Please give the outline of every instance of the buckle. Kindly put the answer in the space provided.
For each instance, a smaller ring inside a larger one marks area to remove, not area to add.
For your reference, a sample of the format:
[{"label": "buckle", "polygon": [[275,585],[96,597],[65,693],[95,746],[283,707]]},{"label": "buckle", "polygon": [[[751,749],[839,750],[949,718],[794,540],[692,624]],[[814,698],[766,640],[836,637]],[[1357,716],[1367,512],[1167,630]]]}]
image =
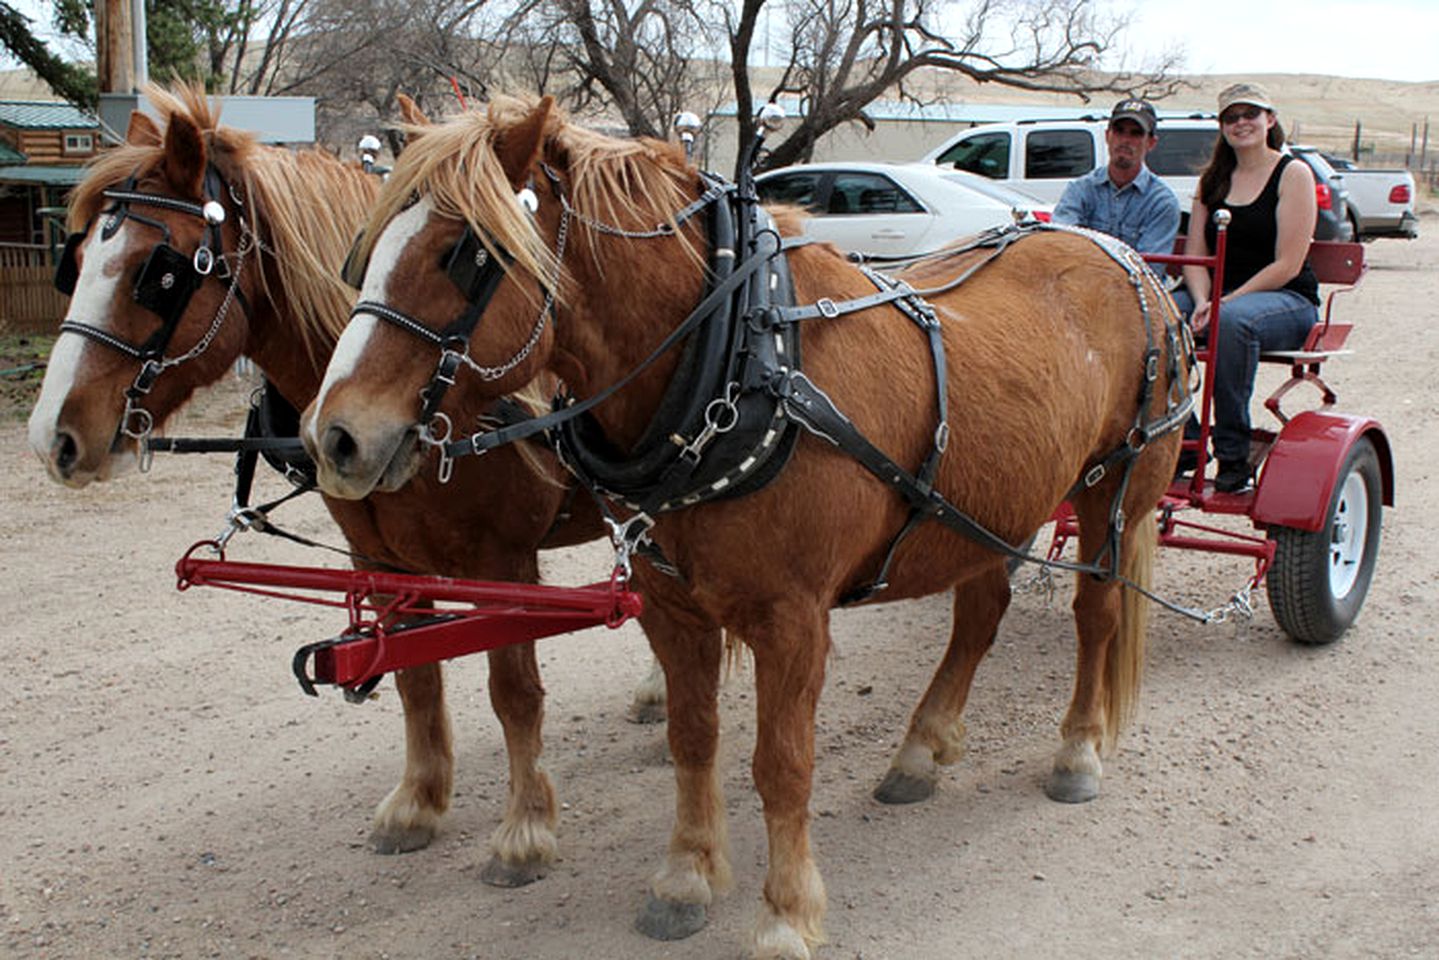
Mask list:
[{"label": "buckle", "polygon": [[840,315],[840,311],[832,299],[825,297],[819,299],[815,305],[821,316],[830,319],[836,318]]}]

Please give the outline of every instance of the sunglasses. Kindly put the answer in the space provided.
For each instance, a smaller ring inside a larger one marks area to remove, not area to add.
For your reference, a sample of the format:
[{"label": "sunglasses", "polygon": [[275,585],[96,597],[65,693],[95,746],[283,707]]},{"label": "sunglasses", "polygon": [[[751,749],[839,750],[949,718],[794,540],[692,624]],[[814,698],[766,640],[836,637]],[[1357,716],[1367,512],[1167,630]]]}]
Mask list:
[{"label": "sunglasses", "polygon": [[1256,106],[1250,105],[1241,110],[1228,111],[1221,115],[1220,120],[1221,124],[1230,125],[1237,123],[1242,120],[1253,121],[1266,111]]}]

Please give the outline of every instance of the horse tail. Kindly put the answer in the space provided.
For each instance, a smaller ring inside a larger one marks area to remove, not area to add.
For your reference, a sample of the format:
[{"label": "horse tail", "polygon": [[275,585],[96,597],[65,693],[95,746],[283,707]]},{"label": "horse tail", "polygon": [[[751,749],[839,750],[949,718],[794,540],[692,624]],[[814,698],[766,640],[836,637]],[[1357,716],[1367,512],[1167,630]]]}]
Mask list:
[{"label": "horse tail", "polygon": [[[1133,717],[1138,700],[1142,678],[1151,602],[1136,589],[1126,587],[1122,589],[1119,625],[1106,665],[1105,740],[1111,749],[1117,741],[1118,735]],[[1122,551],[1121,574],[1127,581],[1148,590],[1152,583],[1153,563],[1157,545],[1157,529],[1151,509],[1141,517],[1131,520],[1132,535],[1127,537]]]}]

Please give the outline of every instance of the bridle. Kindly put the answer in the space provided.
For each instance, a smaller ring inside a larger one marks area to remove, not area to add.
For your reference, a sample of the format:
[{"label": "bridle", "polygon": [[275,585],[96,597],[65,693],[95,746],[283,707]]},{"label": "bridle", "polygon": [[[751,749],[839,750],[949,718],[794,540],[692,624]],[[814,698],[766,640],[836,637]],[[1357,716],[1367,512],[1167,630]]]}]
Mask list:
[{"label": "bridle", "polygon": [[[630,231],[589,218],[572,208],[559,177],[548,165],[540,164],[554,196],[560,201],[561,211],[555,239],[554,272],[545,286],[545,297],[525,342],[506,360],[495,366],[480,365],[468,354],[472,337],[514,258],[498,241],[467,224],[459,240],[442,256],[441,269],[462,294],[466,305],[458,317],[437,332],[415,317],[378,301],[362,300],[353,307],[351,316],[372,315],[439,348],[440,356],[429,383],[420,390],[419,441],[440,451],[439,480],[447,483],[454,467],[451,452],[453,424],[448,416],[439,410],[442,400],[464,366],[488,383],[502,378],[530,357],[553,313],[572,220],[609,235],[640,239],[673,235],[683,223],[726,194],[727,188],[715,183],[673,218],[649,231]],[[354,260],[362,238],[357,238],[351,257],[347,259],[343,272],[346,282],[359,289],[366,264]],[[538,211],[539,199],[532,183],[516,192],[516,201],[532,220]]]},{"label": "bridle", "polygon": [[[238,284],[246,255],[259,244],[240,213],[241,240],[231,266],[223,251],[223,230],[227,212],[219,198],[228,193],[232,203],[243,212],[244,202],[211,165],[206,171],[202,203],[134,190],[138,178],[132,174],[120,188],[102,192],[113,204],[101,213],[101,239],[111,239],[127,218],[160,231],[163,239],[153,247],[135,277],[132,296],[136,303],[160,317],[163,325],[145,341],[136,344],[92,324],[71,320],[62,321],[58,332],[76,334],[124,354],[140,364],[140,369],[125,393],[126,402],[119,428],[121,434],[139,442],[141,471],[149,468],[151,453],[147,441],[155,425],[154,416],[141,405],[162,372],[203,355],[219,332],[233,300],[238,302],[248,318],[251,309]],[[226,293],[208,329],[193,347],[177,357],[165,355],[194,292],[212,275],[226,285]],[[205,223],[205,234],[196,250],[188,257],[172,245],[168,224],[133,211],[134,206],[153,207],[194,216]],[[84,229],[68,236],[54,278],[54,286],[67,296],[73,296],[79,277],[76,252],[94,226],[93,219]]]}]

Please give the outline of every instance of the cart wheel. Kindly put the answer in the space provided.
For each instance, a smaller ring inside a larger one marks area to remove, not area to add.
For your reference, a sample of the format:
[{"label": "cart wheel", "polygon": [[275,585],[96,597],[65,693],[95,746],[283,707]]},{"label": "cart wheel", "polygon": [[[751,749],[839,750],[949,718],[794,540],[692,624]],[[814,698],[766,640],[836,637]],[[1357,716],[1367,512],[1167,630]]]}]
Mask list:
[{"label": "cart wheel", "polygon": [[1373,443],[1364,437],[1355,444],[1346,459],[1328,509],[1328,522],[1320,531],[1310,532],[1282,526],[1270,530],[1276,542],[1275,558],[1266,580],[1270,606],[1280,627],[1293,639],[1304,644],[1328,644],[1341,636],[1357,617],[1370,585],[1380,544],[1382,515],[1381,471]]}]

